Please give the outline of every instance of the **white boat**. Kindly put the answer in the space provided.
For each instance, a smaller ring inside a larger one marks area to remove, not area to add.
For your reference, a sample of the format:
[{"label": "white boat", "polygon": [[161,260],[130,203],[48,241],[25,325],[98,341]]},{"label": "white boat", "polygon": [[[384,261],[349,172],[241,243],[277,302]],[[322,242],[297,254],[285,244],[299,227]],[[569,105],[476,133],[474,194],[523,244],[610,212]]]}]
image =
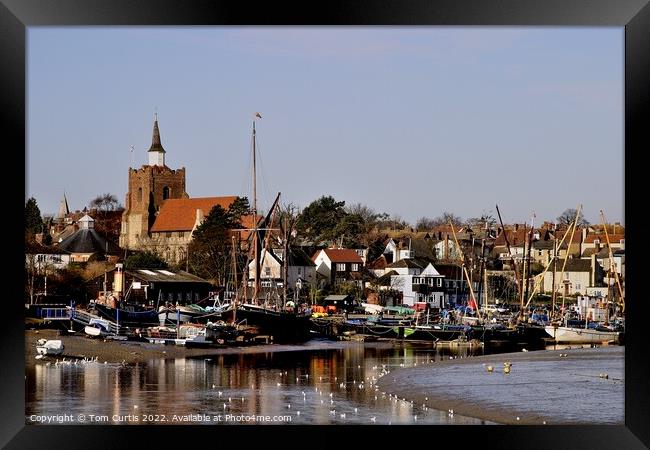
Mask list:
[{"label": "white boat", "polygon": [[36,348],[38,354],[43,356],[58,355],[63,354],[64,346],[61,340],[50,340],[40,339]]},{"label": "white boat", "polygon": [[84,331],[86,334],[93,337],[106,336],[110,333],[109,321],[102,319],[95,319],[93,318],[85,328]]},{"label": "white boat", "polygon": [[550,325],[545,327],[546,332],[554,339],[556,343],[565,344],[579,344],[596,343],[609,342],[613,341],[618,343],[621,339],[621,333],[616,331],[607,331],[587,328],[583,328],[560,326],[554,326]]}]

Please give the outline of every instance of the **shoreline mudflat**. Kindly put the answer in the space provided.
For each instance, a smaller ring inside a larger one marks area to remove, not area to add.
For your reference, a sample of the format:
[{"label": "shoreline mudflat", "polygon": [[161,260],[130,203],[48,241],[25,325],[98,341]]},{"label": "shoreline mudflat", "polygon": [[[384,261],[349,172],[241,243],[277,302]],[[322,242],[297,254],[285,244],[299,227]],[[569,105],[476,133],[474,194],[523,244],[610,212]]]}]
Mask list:
[{"label": "shoreline mudflat", "polygon": [[[624,424],[624,347],[614,346],[591,348],[576,346],[570,349],[498,354],[442,361],[422,366],[396,369],[380,378],[377,385],[381,391],[411,401],[418,407],[426,407],[503,424]],[[504,373],[504,362],[512,363],[509,373]]]},{"label": "shoreline mudflat", "polygon": [[[98,362],[133,364],[145,362],[153,359],[184,358],[229,354],[246,354],[266,352],[296,351],[343,348],[365,344],[352,341],[343,341],[337,342],[317,340],[312,340],[302,344],[265,344],[230,347],[206,348],[187,348],[183,346],[156,344],[146,342],[124,341],[115,341],[86,337],[83,333],[67,334],[63,331],[49,329],[25,330],[25,363],[27,367],[32,367],[40,362],[35,358],[37,354],[36,347],[38,339],[61,339],[65,348],[61,356],[50,356],[39,361],[44,361],[66,358],[97,358]],[[372,343],[378,347],[392,347],[393,343]]]}]

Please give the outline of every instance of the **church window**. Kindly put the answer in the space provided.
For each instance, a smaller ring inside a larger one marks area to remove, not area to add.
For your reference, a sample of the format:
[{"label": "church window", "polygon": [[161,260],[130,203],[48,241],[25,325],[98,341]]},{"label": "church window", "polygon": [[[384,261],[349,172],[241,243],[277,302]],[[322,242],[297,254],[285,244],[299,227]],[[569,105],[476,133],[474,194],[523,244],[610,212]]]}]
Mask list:
[{"label": "church window", "polygon": [[165,200],[169,198],[170,196],[170,189],[168,186],[164,186],[163,189],[163,200]]}]

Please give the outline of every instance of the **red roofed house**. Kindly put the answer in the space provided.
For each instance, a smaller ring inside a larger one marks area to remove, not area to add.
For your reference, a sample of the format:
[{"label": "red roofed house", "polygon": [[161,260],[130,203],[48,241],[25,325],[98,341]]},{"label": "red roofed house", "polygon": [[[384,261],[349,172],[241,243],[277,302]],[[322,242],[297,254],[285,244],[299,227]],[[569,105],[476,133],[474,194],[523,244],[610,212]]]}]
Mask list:
[{"label": "red roofed house", "polygon": [[237,197],[232,195],[225,197],[212,197],[188,199],[168,199],[162,205],[153,225],[150,230],[150,239],[149,246],[168,262],[176,262],[184,260],[187,254],[187,249],[192,238],[194,230],[202,223],[213,207],[218,205],[227,210]]},{"label": "red roofed house", "polygon": [[332,286],[349,281],[357,281],[361,280],[361,273],[363,269],[363,260],[355,250],[338,248],[339,249],[322,249],[312,256],[312,259],[316,265],[316,272],[327,278]]}]

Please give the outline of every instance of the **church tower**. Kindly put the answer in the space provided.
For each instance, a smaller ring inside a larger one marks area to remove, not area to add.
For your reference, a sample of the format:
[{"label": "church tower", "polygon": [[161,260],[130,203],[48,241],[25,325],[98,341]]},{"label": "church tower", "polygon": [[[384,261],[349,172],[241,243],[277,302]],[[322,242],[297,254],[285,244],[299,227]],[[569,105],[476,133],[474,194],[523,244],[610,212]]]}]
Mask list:
[{"label": "church tower", "polygon": [[148,165],[143,165],[140,169],[129,168],[128,181],[128,190],[125,201],[125,210],[122,216],[122,222],[119,243],[121,248],[136,249],[141,249],[149,238],[149,233],[158,212],[163,202],[168,199],[174,199],[189,198],[186,190],[185,167],[173,170],[166,166],[165,161],[166,152],[161,143],[157,114],[156,114],[153,127],[152,145],[148,151]]}]

